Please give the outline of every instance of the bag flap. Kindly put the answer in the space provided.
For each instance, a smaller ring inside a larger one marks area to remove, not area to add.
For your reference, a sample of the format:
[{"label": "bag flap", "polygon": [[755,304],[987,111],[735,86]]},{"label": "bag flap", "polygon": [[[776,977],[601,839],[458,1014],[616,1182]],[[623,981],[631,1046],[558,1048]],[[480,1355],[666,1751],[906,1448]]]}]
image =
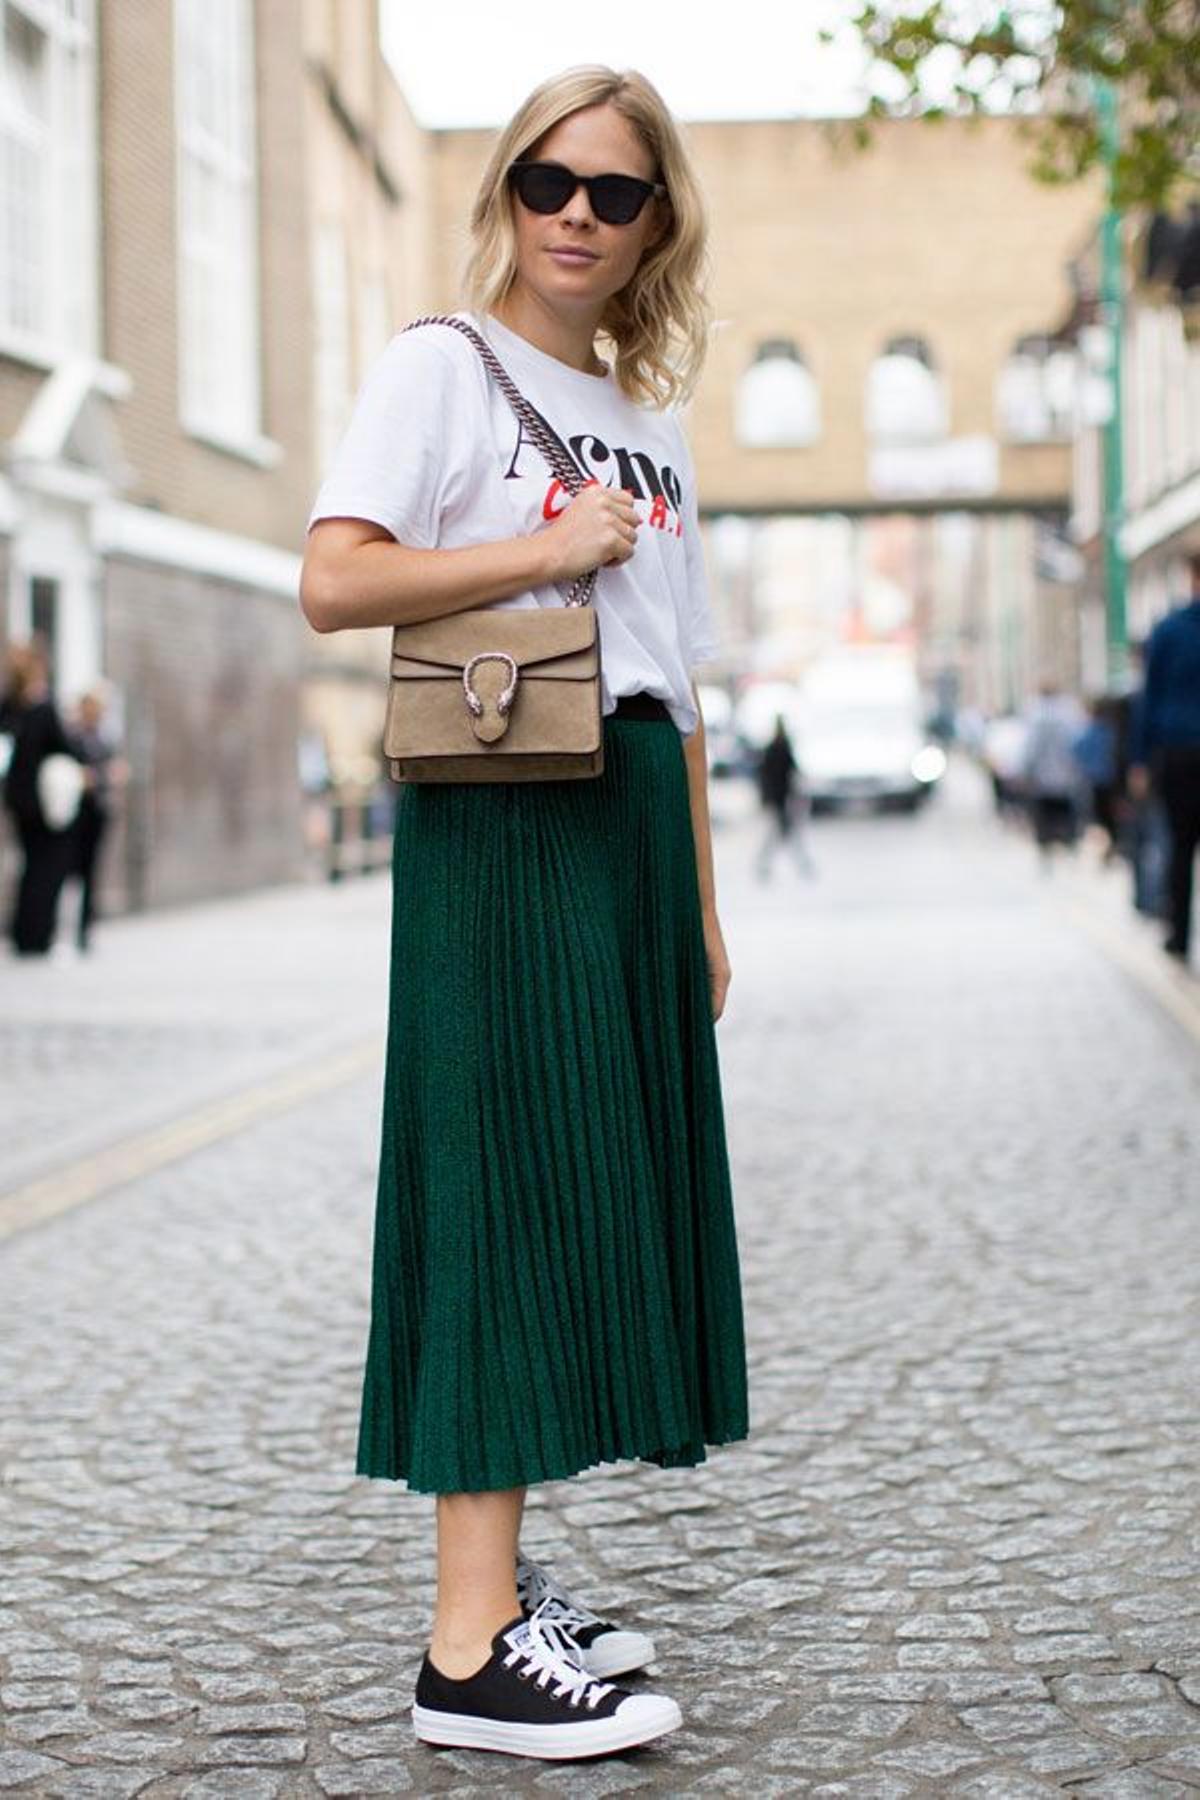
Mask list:
[{"label": "bag flap", "polygon": [[[588,679],[596,674],[596,656],[594,648],[590,647],[577,652],[528,657],[519,663],[522,680],[543,679],[570,680]],[[431,679],[445,679],[461,683],[463,668],[458,664],[414,657],[393,655],[392,674],[394,680]]]},{"label": "bag flap", "polygon": [[511,655],[519,667],[588,650],[596,643],[597,621],[594,607],[589,606],[526,609],[494,608],[464,612],[396,627],[393,634],[393,659],[455,668],[460,671],[471,656],[484,649],[496,649]]}]

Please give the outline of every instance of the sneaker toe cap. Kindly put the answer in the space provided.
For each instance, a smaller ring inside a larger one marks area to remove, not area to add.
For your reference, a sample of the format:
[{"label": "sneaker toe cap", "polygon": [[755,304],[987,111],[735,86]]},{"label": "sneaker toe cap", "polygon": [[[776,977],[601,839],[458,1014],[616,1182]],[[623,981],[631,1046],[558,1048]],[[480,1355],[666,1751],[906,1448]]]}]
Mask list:
[{"label": "sneaker toe cap", "polygon": [[637,1730],[641,1740],[663,1735],[681,1727],[682,1713],[677,1703],[666,1695],[638,1694],[629,1696],[620,1703],[615,1716],[621,1723]]},{"label": "sneaker toe cap", "polygon": [[655,1647],[653,1640],[643,1633],[625,1629],[611,1629],[597,1634],[583,1653],[589,1672],[602,1679],[632,1671],[643,1667],[654,1659]]}]

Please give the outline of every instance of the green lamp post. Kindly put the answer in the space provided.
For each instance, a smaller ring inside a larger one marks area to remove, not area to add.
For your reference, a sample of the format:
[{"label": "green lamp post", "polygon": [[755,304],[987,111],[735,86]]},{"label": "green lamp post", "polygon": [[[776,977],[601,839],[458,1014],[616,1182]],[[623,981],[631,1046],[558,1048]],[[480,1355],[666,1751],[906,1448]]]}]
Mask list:
[{"label": "green lamp post", "polygon": [[1100,293],[1104,321],[1109,337],[1110,406],[1103,430],[1103,541],[1106,618],[1107,682],[1110,689],[1122,689],[1128,680],[1127,567],[1122,541],[1125,509],[1123,440],[1123,337],[1125,302],[1122,257],[1122,217],[1116,202],[1116,166],[1119,143],[1119,121],[1116,91],[1111,81],[1096,81],[1096,103],[1105,154],[1108,189],[1101,231],[1101,270]]}]

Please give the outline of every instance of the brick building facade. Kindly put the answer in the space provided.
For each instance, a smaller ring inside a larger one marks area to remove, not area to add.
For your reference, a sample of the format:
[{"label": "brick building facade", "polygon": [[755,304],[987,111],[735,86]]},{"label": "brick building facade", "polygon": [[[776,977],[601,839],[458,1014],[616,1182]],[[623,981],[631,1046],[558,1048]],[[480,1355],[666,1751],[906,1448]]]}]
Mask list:
[{"label": "brick building facade", "polygon": [[373,709],[381,710],[378,643],[322,645],[302,622],[296,601],[303,527],[323,458],[365,368],[420,284],[424,233],[420,135],[380,54],[372,0],[106,0],[0,0],[5,34],[7,260],[0,268],[0,643],[40,633],[51,645],[56,693],[63,708],[102,678],[110,687],[131,773],[104,866],[107,910],[164,903],[291,878],[304,864],[297,746],[304,724],[321,731],[370,676]]}]

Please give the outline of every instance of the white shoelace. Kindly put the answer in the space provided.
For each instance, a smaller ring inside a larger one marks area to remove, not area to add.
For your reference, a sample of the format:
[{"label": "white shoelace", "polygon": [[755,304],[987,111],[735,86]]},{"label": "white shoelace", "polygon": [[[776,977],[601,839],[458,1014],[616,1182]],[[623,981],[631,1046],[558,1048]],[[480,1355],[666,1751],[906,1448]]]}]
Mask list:
[{"label": "white shoelace", "polygon": [[546,1689],[553,1681],[555,1698],[567,1698],[569,1704],[576,1707],[582,1702],[591,1711],[612,1689],[612,1684],[597,1683],[576,1661],[577,1648],[560,1623],[547,1616],[540,1605],[524,1623],[506,1636],[511,1652],[505,1659],[506,1668],[522,1661],[523,1667],[519,1672],[523,1679],[535,1679],[539,1688]]},{"label": "white shoelace", "polygon": [[554,1619],[569,1631],[601,1623],[598,1615],[579,1605],[553,1579],[548,1572],[535,1563],[523,1560],[518,1579],[518,1596],[531,1608],[544,1607]]}]

